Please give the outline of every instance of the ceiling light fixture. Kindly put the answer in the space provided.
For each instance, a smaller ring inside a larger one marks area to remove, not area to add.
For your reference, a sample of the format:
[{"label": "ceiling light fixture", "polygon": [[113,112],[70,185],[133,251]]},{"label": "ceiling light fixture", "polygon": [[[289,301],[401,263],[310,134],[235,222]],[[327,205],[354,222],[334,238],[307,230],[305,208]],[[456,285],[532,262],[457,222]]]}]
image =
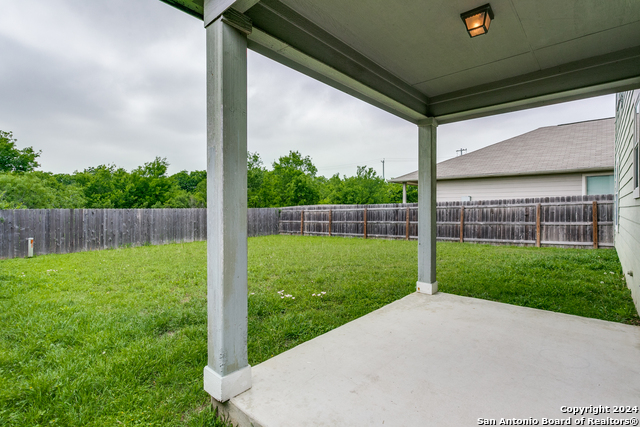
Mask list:
[{"label": "ceiling light fixture", "polygon": [[474,37],[488,33],[491,22],[494,18],[494,14],[489,3],[484,5],[464,13],[460,15],[465,25],[470,37]]}]

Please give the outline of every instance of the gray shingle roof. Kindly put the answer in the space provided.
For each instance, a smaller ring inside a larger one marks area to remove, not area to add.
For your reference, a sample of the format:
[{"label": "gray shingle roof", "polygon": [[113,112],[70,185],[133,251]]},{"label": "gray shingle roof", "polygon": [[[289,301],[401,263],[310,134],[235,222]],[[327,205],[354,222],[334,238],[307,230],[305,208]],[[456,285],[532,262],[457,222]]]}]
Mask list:
[{"label": "gray shingle roof", "polygon": [[[451,179],[495,176],[528,175],[575,172],[582,172],[614,169],[614,158],[615,118],[604,119],[539,128],[535,130],[458,157],[437,163],[437,179]],[[417,171],[389,180],[393,182],[417,182]]]}]

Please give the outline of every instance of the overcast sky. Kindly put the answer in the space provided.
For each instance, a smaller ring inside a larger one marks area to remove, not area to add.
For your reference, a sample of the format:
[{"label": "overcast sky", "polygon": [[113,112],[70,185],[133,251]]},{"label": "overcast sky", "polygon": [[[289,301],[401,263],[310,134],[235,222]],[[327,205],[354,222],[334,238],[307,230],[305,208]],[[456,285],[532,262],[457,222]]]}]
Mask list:
[{"label": "overcast sky", "polygon": [[[171,174],[181,170],[202,170],[206,168],[205,35],[202,22],[157,0],[111,0],[98,2],[82,0],[0,0],[0,130],[13,132],[20,148],[30,146],[42,151],[41,170],[68,173],[88,167],[112,163],[130,170],[159,156],[168,158]],[[293,149],[310,156],[322,175],[354,175],[358,164],[374,167],[381,176],[384,157],[386,178],[402,175],[417,169],[417,128],[411,124],[250,51],[248,55],[248,150],[259,153],[267,166]],[[458,148],[466,148],[469,152],[540,127],[614,116],[614,95],[590,99],[438,127],[438,161],[454,157]]]}]

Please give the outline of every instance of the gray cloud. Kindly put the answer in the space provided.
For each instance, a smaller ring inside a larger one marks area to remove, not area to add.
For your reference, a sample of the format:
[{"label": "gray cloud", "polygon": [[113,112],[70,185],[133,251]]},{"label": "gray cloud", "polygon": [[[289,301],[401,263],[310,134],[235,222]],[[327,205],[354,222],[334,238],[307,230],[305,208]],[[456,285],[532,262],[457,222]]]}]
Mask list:
[{"label": "gray cloud", "polygon": [[[0,129],[13,131],[20,145],[43,150],[41,161],[44,171],[65,172],[105,163],[113,163],[130,169],[158,156],[167,157],[172,166],[170,171],[204,169],[206,148],[205,93],[205,34],[201,22],[156,0],[93,2],[74,0],[0,0]],[[357,165],[369,165],[381,173],[381,159],[386,158],[386,178],[415,170],[417,129],[413,125],[254,53],[248,52],[249,150],[259,152],[267,166],[292,149],[311,156],[323,175],[354,174]],[[453,157],[457,148],[464,147],[471,151],[542,126],[613,116],[613,96],[609,96],[439,127],[439,160]]]}]

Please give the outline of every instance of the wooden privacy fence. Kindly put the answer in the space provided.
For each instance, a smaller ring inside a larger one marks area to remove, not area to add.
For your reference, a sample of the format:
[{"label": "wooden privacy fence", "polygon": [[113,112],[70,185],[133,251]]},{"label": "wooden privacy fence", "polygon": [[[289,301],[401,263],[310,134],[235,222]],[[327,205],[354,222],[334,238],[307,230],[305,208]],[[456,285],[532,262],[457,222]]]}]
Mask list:
[{"label": "wooden privacy fence", "polygon": [[282,208],[280,222],[280,234],[342,236],[372,238],[415,238],[417,234],[417,204],[390,204],[388,205],[326,205]]},{"label": "wooden privacy fence", "polygon": [[[437,204],[437,240],[451,241],[530,246],[585,247],[613,247],[613,195],[585,196],[464,202],[441,202]],[[325,205],[282,208],[280,222],[280,234],[347,236],[368,238],[417,239],[418,204],[393,204],[389,205]]]},{"label": "wooden privacy fence", "polygon": [[[64,253],[115,248],[128,245],[160,244],[206,240],[206,209],[57,209],[53,210],[0,210],[0,259],[27,256],[27,238],[34,238],[34,254]],[[437,204],[437,240],[529,246],[585,247],[613,247],[613,195],[551,198],[478,201],[474,202],[442,202]],[[394,239],[417,239],[418,204],[388,204],[384,205],[326,205],[254,209],[248,209],[248,236],[278,234],[315,235]]]},{"label": "wooden privacy fence", "polygon": [[[0,258],[26,257],[27,253],[27,238],[34,238],[34,254],[66,253],[114,248],[122,246],[156,245],[174,242],[189,242],[206,240],[207,233],[206,220],[206,209],[53,209],[49,210],[0,210]],[[279,209],[266,208],[264,209],[248,209],[248,236],[278,234]]]}]

